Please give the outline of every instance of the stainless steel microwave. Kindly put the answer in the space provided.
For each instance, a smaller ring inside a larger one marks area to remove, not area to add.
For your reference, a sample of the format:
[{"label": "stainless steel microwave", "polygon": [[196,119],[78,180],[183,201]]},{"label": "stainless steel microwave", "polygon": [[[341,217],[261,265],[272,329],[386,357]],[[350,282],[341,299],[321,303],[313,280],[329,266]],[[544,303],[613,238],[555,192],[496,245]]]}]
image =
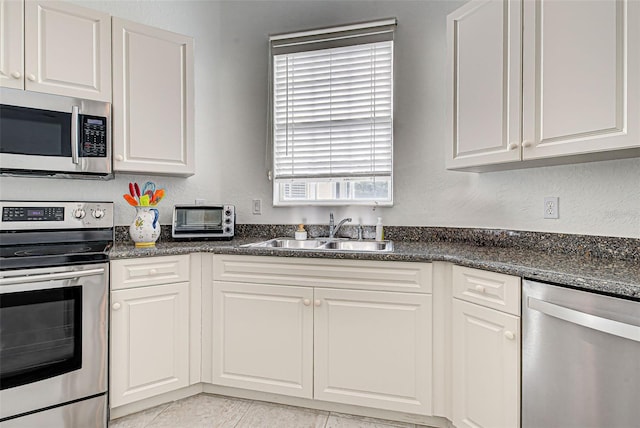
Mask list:
[{"label": "stainless steel microwave", "polygon": [[111,135],[111,105],[108,103],[6,88],[0,88],[0,174],[5,175],[26,175],[108,179],[112,178]]},{"label": "stainless steel microwave", "polygon": [[234,235],[235,223],[235,207],[232,205],[175,205],[173,214],[172,237],[176,238],[205,239],[232,239]]}]

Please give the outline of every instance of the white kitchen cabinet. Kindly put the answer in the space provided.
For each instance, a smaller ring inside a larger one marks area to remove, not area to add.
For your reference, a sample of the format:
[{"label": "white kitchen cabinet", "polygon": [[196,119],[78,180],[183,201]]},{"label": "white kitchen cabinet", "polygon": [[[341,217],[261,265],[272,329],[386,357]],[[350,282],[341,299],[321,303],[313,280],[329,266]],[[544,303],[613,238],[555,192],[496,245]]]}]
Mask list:
[{"label": "white kitchen cabinet", "polygon": [[183,268],[189,265],[189,255],[111,261],[111,311],[110,406],[113,408],[188,386],[190,381],[190,294],[189,271]]},{"label": "white kitchen cabinet", "polygon": [[432,298],[430,294],[420,294],[341,289],[316,288],[314,292],[314,398],[327,401],[428,415],[432,414],[431,404],[432,372]]},{"label": "white kitchen cabinet", "polygon": [[64,1],[8,0],[0,0],[1,44],[0,86],[101,101],[111,102],[111,36],[110,15],[90,9],[82,8]]},{"label": "white kitchen cabinet", "polygon": [[188,176],[195,174],[194,139],[194,77],[193,38],[114,17],[112,22],[113,42],[113,119],[114,171]]},{"label": "white kitchen cabinet", "polygon": [[[520,426],[520,365],[521,357],[520,298],[520,278],[465,267],[453,266],[452,343],[453,362],[452,367],[452,421],[457,428],[501,427],[512,428]],[[497,310],[492,307],[502,308]]]},{"label": "white kitchen cabinet", "polygon": [[448,57],[448,110],[447,131],[450,145],[446,168],[477,171],[607,159],[640,155],[640,3],[632,0],[610,1],[580,1],[568,2],[544,0],[539,1],[473,0],[447,17]]},{"label": "white kitchen cabinet", "polygon": [[0,0],[0,86],[19,89],[24,89],[24,0]]},{"label": "white kitchen cabinet", "polygon": [[425,415],[432,414],[432,328],[431,263],[418,263],[214,255],[212,269],[212,380],[214,384],[347,404]]},{"label": "white kitchen cabinet", "polygon": [[473,0],[454,12],[447,17],[448,79],[449,99],[447,127],[450,147],[446,165],[450,169],[486,164],[520,161],[521,109],[521,14],[522,6],[519,1]]},{"label": "white kitchen cabinet", "polygon": [[313,288],[222,282],[213,282],[213,383],[222,385],[307,398],[312,398],[313,376]]}]

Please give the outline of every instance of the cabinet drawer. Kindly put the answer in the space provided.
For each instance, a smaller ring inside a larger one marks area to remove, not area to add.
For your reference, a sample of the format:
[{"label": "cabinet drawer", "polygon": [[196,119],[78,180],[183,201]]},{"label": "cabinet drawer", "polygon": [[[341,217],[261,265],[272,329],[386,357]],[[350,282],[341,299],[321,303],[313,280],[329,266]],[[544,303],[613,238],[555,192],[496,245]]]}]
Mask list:
[{"label": "cabinet drawer", "polygon": [[341,288],[428,293],[432,293],[432,264],[425,263],[360,260],[311,259],[301,259],[285,257],[213,255],[213,279],[219,281],[335,288]]},{"label": "cabinet drawer", "polygon": [[189,255],[181,255],[177,256],[169,256],[119,260],[111,261],[111,289],[113,290],[153,285],[157,285],[189,281]]},{"label": "cabinet drawer", "polygon": [[515,315],[520,315],[521,284],[521,278],[503,274],[471,268],[453,265],[453,297]]}]

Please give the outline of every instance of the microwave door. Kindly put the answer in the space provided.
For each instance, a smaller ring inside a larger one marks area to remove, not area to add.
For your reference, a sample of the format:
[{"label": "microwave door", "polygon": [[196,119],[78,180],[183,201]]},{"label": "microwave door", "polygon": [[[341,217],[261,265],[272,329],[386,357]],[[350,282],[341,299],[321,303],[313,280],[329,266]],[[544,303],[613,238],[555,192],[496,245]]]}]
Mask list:
[{"label": "microwave door", "polygon": [[78,108],[66,112],[46,110],[9,105],[0,105],[0,164],[3,169],[32,170],[64,172],[71,172],[82,171],[78,155]]}]

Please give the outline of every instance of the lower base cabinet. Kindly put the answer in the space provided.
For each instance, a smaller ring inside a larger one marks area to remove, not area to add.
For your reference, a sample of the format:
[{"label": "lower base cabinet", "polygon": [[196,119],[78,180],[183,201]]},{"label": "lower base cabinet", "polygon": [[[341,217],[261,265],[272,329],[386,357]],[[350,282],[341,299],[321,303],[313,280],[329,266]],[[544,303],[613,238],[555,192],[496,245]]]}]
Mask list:
[{"label": "lower base cabinet", "polygon": [[111,367],[111,406],[115,407],[184,387],[189,385],[189,282],[154,286],[112,291],[111,296]]},{"label": "lower base cabinet", "polygon": [[[214,384],[346,404],[425,415],[431,415],[432,383],[432,297],[430,293],[430,265],[417,263],[376,262],[327,260],[322,261],[259,257],[221,256],[221,260],[214,262],[212,337],[212,379]],[[317,276],[320,271],[326,272],[325,276]]]},{"label": "lower base cabinet", "polygon": [[432,295],[424,294],[338,289],[316,288],[314,292],[314,398],[326,401],[427,415],[431,414],[432,320]]},{"label": "lower base cabinet", "polygon": [[112,261],[111,295],[110,404],[113,408],[175,390],[189,385],[190,363],[190,305],[189,256],[169,256],[141,259],[133,259]]},{"label": "lower base cabinet", "polygon": [[213,380],[215,384],[306,398],[312,398],[313,346],[313,288],[222,282],[213,282],[213,333],[212,337],[213,359]]},{"label": "lower base cabinet", "polygon": [[[473,269],[454,266],[454,297],[452,305],[452,383],[453,423],[456,428],[516,428],[520,426],[520,390],[521,326],[519,314],[520,302],[520,278]],[[510,313],[484,306],[484,304],[503,308]]]}]

